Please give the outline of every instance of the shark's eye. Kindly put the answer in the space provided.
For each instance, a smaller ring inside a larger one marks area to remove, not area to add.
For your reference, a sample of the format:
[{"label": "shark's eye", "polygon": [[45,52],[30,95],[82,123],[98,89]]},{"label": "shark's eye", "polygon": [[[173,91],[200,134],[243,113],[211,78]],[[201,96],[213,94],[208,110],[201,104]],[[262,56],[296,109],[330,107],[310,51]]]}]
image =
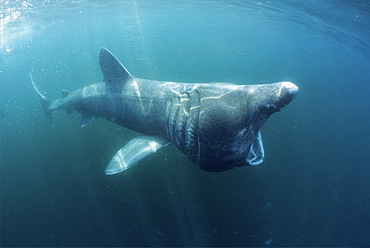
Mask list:
[{"label": "shark's eye", "polygon": [[278,110],[278,109],[275,104],[265,104],[261,106],[260,109],[261,112],[267,112],[271,113],[279,111]]}]

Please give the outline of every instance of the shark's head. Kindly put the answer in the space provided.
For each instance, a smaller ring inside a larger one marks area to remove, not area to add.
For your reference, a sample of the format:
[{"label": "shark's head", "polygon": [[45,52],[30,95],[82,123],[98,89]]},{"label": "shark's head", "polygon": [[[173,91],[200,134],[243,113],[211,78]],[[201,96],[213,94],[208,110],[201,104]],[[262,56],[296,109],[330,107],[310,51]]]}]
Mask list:
[{"label": "shark's head", "polygon": [[198,141],[199,149],[198,155],[194,160],[199,163],[202,169],[209,171],[221,171],[244,165],[257,165],[263,162],[264,156],[264,152],[260,130],[263,125],[272,114],[279,111],[285,106],[291,102],[298,93],[298,87],[292,83],[288,82],[280,82],[276,83],[263,85],[249,85],[243,86],[227,95],[217,101],[211,102],[207,108],[208,111],[203,114],[205,121],[200,120],[198,123],[200,132]]}]

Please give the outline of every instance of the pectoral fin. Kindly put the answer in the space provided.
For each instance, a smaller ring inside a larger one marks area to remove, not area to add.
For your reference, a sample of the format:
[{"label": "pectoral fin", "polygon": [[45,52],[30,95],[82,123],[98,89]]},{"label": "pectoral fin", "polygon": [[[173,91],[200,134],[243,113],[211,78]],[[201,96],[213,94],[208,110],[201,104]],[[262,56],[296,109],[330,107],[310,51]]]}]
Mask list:
[{"label": "pectoral fin", "polygon": [[253,141],[250,151],[246,160],[246,161],[248,164],[253,166],[258,165],[263,162],[264,158],[264,151],[262,139],[261,132],[259,131],[256,137]]},{"label": "pectoral fin", "polygon": [[105,175],[112,175],[123,171],[131,167],[144,158],[153,153],[154,153],[161,148],[166,146],[170,143],[159,137],[144,136],[140,136],[131,140],[122,148],[117,152],[108,165],[105,170]]}]

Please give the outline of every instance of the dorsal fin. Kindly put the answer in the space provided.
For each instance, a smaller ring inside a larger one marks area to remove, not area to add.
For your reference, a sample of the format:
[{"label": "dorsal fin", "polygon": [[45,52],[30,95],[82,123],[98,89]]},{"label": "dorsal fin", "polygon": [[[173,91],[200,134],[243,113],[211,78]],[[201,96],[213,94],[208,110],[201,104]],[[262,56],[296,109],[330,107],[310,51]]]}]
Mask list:
[{"label": "dorsal fin", "polygon": [[121,93],[124,83],[131,77],[130,73],[126,69],[114,55],[107,49],[103,47],[100,51],[99,59],[99,63],[104,76],[103,80],[106,84],[107,93]]}]

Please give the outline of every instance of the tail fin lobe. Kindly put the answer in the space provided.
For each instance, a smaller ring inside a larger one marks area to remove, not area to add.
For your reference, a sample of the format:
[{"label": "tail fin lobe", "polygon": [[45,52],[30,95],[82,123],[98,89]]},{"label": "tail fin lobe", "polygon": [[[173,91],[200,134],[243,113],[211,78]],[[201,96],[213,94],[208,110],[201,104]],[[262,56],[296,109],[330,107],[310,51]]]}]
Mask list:
[{"label": "tail fin lobe", "polygon": [[30,76],[31,82],[36,92],[41,98],[40,97],[42,107],[43,107],[46,119],[49,121],[53,120],[52,119],[52,114],[50,108],[49,110],[50,102],[37,88],[33,80],[32,74],[30,72]]}]

